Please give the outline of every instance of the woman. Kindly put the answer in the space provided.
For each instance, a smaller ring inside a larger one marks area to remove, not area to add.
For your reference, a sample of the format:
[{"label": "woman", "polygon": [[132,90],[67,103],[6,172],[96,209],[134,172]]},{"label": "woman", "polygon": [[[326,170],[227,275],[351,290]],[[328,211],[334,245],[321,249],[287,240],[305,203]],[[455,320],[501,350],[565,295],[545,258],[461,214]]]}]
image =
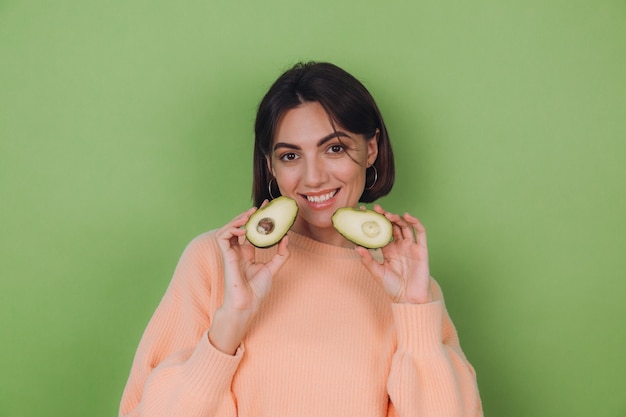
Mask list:
[{"label": "woman", "polygon": [[300,210],[290,231],[275,247],[259,250],[246,241],[243,227],[256,208],[246,211],[220,229],[194,238],[182,255],[170,285],[141,340],[121,403],[120,416],[481,416],[482,410],[473,368],[462,353],[454,326],[446,311],[439,285],[430,277],[425,229],[415,216],[389,213],[376,204],[375,209],[393,223],[393,241],[380,250],[371,251],[348,242],[332,225],[331,216],[339,207],[358,207],[359,202],[372,202],[391,191],[394,179],[393,155],[384,123],[373,98],[360,82],[338,67],[327,63],[298,64],[279,77],[259,104],[255,128],[253,197],[257,207],[281,194],[295,199]]}]

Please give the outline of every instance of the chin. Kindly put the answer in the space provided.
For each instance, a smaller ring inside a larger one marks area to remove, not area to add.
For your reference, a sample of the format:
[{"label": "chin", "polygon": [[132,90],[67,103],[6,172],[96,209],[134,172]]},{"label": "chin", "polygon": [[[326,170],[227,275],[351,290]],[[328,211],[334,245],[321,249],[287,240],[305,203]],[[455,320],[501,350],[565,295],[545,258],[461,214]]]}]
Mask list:
[{"label": "chin", "polygon": [[335,211],[330,209],[328,213],[316,213],[312,216],[305,216],[299,218],[300,224],[306,228],[324,229],[333,227],[331,218]]}]

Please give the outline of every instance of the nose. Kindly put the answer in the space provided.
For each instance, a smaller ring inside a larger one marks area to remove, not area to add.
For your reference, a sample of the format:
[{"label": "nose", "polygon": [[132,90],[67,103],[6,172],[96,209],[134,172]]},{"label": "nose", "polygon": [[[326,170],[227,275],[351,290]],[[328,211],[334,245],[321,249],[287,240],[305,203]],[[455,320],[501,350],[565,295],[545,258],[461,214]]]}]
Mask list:
[{"label": "nose", "polygon": [[319,188],[326,180],[328,176],[327,170],[323,162],[317,158],[306,162],[306,168],[305,166],[304,181],[305,185],[310,188]]}]

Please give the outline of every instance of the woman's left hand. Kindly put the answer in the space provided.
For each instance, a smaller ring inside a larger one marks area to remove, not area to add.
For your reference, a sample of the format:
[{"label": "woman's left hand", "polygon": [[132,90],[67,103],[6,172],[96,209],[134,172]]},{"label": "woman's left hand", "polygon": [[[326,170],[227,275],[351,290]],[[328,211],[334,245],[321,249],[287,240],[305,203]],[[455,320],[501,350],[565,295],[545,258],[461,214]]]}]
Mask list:
[{"label": "woman's left hand", "polygon": [[384,215],[393,225],[393,241],[386,246],[382,248],[383,262],[379,263],[366,248],[358,246],[356,250],[360,255],[364,265],[374,277],[378,279],[394,302],[399,303],[412,303],[419,304],[433,301],[430,289],[430,276],[425,228],[419,220],[407,213],[402,216],[385,211],[379,205],[374,205],[374,211]]}]

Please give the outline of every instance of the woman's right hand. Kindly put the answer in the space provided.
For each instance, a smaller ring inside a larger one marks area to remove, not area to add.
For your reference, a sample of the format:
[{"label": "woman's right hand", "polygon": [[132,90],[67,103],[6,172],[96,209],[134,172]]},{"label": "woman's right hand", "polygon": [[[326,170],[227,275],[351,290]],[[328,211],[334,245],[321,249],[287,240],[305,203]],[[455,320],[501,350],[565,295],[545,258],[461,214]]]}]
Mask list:
[{"label": "woman's right hand", "polygon": [[289,256],[286,235],[279,243],[275,254],[267,263],[257,263],[254,256],[255,248],[243,237],[246,232],[243,227],[257,208],[251,208],[235,218],[217,232],[217,241],[222,254],[224,267],[224,298],[222,306],[216,311],[209,335],[209,339],[215,347],[226,353],[234,354],[247,330],[249,324],[258,310],[260,303],[269,292],[273,277],[284,264]]}]

